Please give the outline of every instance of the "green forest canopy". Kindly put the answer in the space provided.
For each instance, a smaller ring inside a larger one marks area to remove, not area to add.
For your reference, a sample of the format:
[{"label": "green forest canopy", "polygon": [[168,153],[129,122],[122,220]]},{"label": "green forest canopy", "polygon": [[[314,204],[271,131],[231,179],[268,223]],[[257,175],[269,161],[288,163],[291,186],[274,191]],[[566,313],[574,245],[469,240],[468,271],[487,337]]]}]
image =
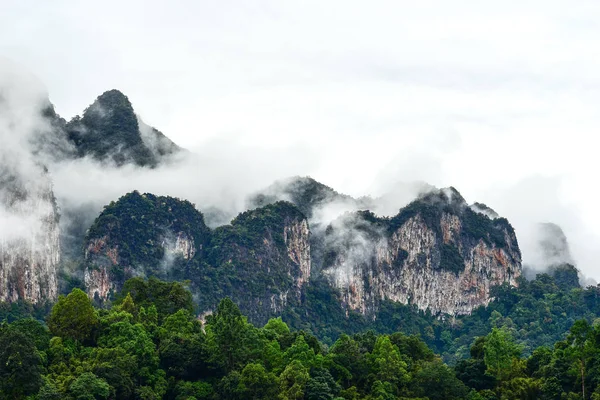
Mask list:
[{"label": "green forest canopy", "polygon": [[[0,328],[0,396],[9,399],[309,399],[600,399],[600,324],[590,323],[585,319],[576,320],[552,346],[544,346],[525,352],[522,331],[538,328],[523,325],[516,330],[496,308],[490,314],[496,326],[470,341],[468,355],[449,367],[419,336],[401,333],[377,334],[373,331],[341,335],[329,347],[308,331],[291,329],[281,318],[273,318],[260,328],[252,325],[229,298],[223,299],[204,323],[194,316],[192,297],[180,283],[138,280],[126,283],[124,291],[110,309],[95,308],[83,290],[75,289],[67,296],[61,296],[43,322],[29,317],[5,320]],[[518,303],[532,297],[541,284],[539,278],[514,299]],[[572,287],[568,293],[588,299],[590,291]],[[539,298],[553,297],[548,292]]]}]

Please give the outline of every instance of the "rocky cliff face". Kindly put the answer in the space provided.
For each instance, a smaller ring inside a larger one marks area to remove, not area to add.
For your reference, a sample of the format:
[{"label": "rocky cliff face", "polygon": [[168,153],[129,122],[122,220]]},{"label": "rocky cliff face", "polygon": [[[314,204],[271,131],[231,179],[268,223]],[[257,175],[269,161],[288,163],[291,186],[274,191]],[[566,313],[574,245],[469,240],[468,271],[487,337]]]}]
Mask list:
[{"label": "rocky cliff face", "polygon": [[58,214],[50,180],[45,172],[41,171],[35,180],[26,182],[20,177],[0,174],[0,219],[3,224],[0,228],[0,301],[9,301],[26,300],[35,304],[48,300],[56,299],[58,290],[57,269],[60,259]]},{"label": "rocky cliff face", "polygon": [[201,299],[200,303],[206,308],[214,307],[219,299],[214,295],[215,291],[230,297],[239,304],[240,308],[255,321],[263,323],[273,316],[279,315],[290,303],[300,301],[304,288],[311,276],[310,235],[307,218],[294,206],[286,202],[278,202],[264,207],[242,213],[229,225],[215,229],[212,239],[208,264],[202,272],[210,277],[210,282],[216,285],[211,289],[199,279]]},{"label": "rocky cliff face", "polygon": [[302,219],[289,222],[284,227],[284,241],[286,245],[288,257],[298,268],[299,272],[296,276],[296,284],[298,289],[300,290],[304,284],[308,282],[311,272],[311,257],[309,237],[309,229],[307,219]]},{"label": "rocky cliff face", "polygon": [[57,299],[57,268],[60,256],[59,243],[58,213],[49,175],[44,164],[49,160],[42,155],[56,150],[55,146],[64,138],[49,135],[53,128],[52,122],[53,110],[43,86],[36,78],[6,60],[0,62],[0,286],[0,301],[11,301],[24,300],[34,303]]},{"label": "rocky cliff face", "polygon": [[485,215],[473,211],[453,188],[430,194],[412,203],[391,219],[380,219],[369,213],[348,214],[328,229],[328,247],[324,272],[333,286],[340,290],[345,305],[364,314],[373,314],[382,300],[390,300],[407,304],[415,304],[419,309],[428,310],[435,314],[469,314],[476,306],[485,305],[490,301],[490,287],[504,283],[516,285],[516,278],[521,274],[521,256],[513,229],[505,219],[491,219]]},{"label": "rocky cliff face", "polygon": [[521,272],[521,256],[514,230],[504,218],[491,218],[492,210],[482,206],[469,206],[458,192],[452,188],[429,192],[404,208],[394,217],[379,217],[369,211],[347,212],[328,226],[321,237],[322,264],[315,269],[312,244],[313,240],[307,217],[293,204],[281,201],[241,213],[230,224],[211,230],[204,225],[202,215],[191,204],[175,199],[134,192],[107,206],[88,232],[85,249],[85,282],[90,296],[109,300],[112,290],[118,290],[126,278],[139,275],[191,281],[190,287],[201,310],[210,312],[224,296],[230,296],[255,323],[262,323],[295,307],[301,307],[313,281],[324,278],[338,293],[344,308],[370,316],[375,316],[382,302],[389,301],[411,304],[435,314],[457,315],[470,313],[473,309],[490,302],[490,288],[505,283],[516,285]]}]

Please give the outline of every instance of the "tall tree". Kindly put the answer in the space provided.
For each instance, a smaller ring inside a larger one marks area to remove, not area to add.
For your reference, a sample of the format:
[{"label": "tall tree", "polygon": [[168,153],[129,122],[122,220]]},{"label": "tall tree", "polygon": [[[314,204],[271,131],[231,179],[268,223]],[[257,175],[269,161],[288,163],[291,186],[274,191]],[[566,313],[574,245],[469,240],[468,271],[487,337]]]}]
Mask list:
[{"label": "tall tree", "polygon": [[96,311],[86,293],[76,287],[68,296],[60,296],[57,302],[52,309],[48,321],[48,326],[53,334],[65,338],[70,338],[80,342],[90,339],[93,331],[98,324],[98,317]]},{"label": "tall tree", "polygon": [[251,326],[249,325],[237,306],[230,298],[225,298],[219,304],[215,313],[207,318],[207,339],[209,347],[213,353],[213,357],[221,360],[229,372],[243,362],[247,351],[245,339]]},{"label": "tall tree", "polygon": [[503,329],[493,328],[491,332],[486,336],[484,346],[484,361],[487,368],[486,372],[495,377],[501,382],[509,378],[513,361],[519,358],[521,353],[521,349],[514,341],[510,333]]}]

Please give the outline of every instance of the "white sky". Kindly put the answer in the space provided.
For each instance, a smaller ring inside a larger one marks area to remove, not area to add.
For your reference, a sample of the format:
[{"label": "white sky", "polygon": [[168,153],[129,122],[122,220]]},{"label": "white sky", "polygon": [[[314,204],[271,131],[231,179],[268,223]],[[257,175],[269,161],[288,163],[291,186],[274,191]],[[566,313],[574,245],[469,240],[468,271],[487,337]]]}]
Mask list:
[{"label": "white sky", "polygon": [[259,170],[276,169],[283,174],[310,175],[342,192],[356,195],[385,193],[399,181],[424,180],[437,186],[455,186],[468,201],[483,201],[511,220],[525,249],[529,226],[537,221],[556,221],[567,233],[577,262],[584,273],[600,279],[600,237],[598,129],[600,122],[600,1],[591,1],[341,1],[95,1],[30,1],[3,0],[0,9],[0,53],[35,73],[46,86],[58,112],[67,119],[79,113],[104,91],[115,87],[126,93],[143,119],[189,149],[232,148],[261,153],[260,159],[249,157],[248,162],[265,164]]}]

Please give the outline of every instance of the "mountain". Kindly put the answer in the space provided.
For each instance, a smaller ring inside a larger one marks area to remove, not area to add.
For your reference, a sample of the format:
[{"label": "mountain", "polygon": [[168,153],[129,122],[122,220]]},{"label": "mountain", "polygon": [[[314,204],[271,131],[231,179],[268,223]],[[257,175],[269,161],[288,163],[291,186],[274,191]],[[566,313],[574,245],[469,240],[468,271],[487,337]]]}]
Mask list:
[{"label": "mountain", "polygon": [[154,276],[165,279],[181,276],[194,258],[204,257],[210,233],[204,222],[202,214],[196,210],[191,203],[173,198],[133,192],[106,206],[100,215],[89,229],[85,239],[83,262],[85,270],[84,279],[87,290],[91,297],[96,297],[101,300],[107,300],[112,292],[120,290],[125,280],[135,276]]},{"label": "mountain", "polygon": [[45,164],[46,158],[40,154],[59,144],[61,138],[50,135],[54,125],[47,123],[46,116],[52,117],[53,110],[44,88],[36,79],[21,71],[19,67],[0,62],[0,168],[0,301],[25,301],[38,304],[55,300],[58,293],[57,270],[60,259],[58,209],[52,188],[52,183]]},{"label": "mountain", "polygon": [[541,223],[537,225],[537,233],[536,237],[538,238],[537,249],[542,261],[542,265],[545,267],[564,264],[574,264],[567,238],[561,227],[553,223]]},{"label": "mountain", "polygon": [[128,98],[118,90],[110,90],[101,95],[86,109],[81,117],[77,116],[67,123],[65,127],[69,140],[75,148],[75,157],[82,157],[88,156],[100,161],[108,161],[120,166],[129,163],[140,166],[156,167],[160,162],[167,160],[181,149],[159,131],[145,124],[136,114]]},{"label": "mountain", "polygon": [[420,310],[428,310],[434,314],[468,314],[476,307],[487,304],[491,300],[490,289],[504,283],[516,286],[516,279],[521,275],[521,255],[513,228],[505,218],[492,219],[471,209],[455,188],[447,188],[428,193],[402,209],[396,216],[389,218],[379,218],[369,212],[350,213],[333,222],[327,230],[325,263],[323,271],[333,286],[341,291],[345,306],[365,314],[373,314],[384,299],[417,306]]},{"label": "mountain", "polygon": [[[514,286],[521,273],[521,256],[514,231],[504,218],[491,219],[486,215],[473,211],[454,187],[428,193],[408,205],[393,217],[379,217],[369,211],[347,212],[327,226],[318,243],[323,254],[320,268],[314,269],[313,244],[310,221],[293,203],[278,201],[240,214],[230,224],[211,230],[205,225],[202,214],[189,203],[176,199],[133,192],[108,205],[89,230],[85,244],[85,283],[89,295],[108,300],[111,292],[119,289],[128,276],[155,276],[160,278],[188,280],[201,312],[211,311],[222,297],[229,296],[255,321],[263,322],[285,310],[303,310],[306,291],[325,282],[333,293],[329,298],[330,306],[368,316],[375,315],[384,301],[414,305],[418,308],[442,315],[466,314],[491,300],[491,288],[506,283]],[[322,201],[323,197],[296,196],[307,206],[316,198]]]},{"label": "mountain", "polygon": [[256,320],[264,322],[287,306],[290,300],[300,301],[303,286],[310,277],[311,267],[308,223],[303,214],[290,203],[280,202],[240,214],[230,224],[211,231],[204,223],[203,215],[189,202],[169,197],[160,197],[132,192],[107,206],[88,231],[85,241],[83,260],[85,286],[89,295],[103,301],[109,300],[115,292],[119,291],[126,279],[137,276],[154,277],[173,280],[190,280],[191,288],[202,311],[212,310],[223,297],[228,296],[239,302],[241,308]]},{"label": "mountain", "polygon": [[[396,207],[390,197],[355,199],[309,177],[296,177],[278,182],[249,199],[249,207],[229,224],[210,230],[203,215],[188,201],[134,191],[107,205],[87,231],[76,263],[89,296],[109,301],[129,277],[152,276],[170,280],[188,280],[201,312],[212,310],[223,296],[231,296],[250,317],[259,322],[284,312],[306,317],[320,306],[372,319],[387,301],[410,305],[437,315],[468,314],[477,306],[489,303],[492,287],[504,284],[515,285],[521,272],[521,256],[513,227],[483,203],[470,206],[454,188],[437,190],[420,183],[409,190],[421,193],[417,199],[387,217],[376,215],[384,202],[388,211]],[[83,157],[118,166],[157,167],[183,150],[137,116],[129,99],[116,89],[103,93],[79,116],[67,122],[58,115],[45,95],[33,93],[34,102],[26,114],[0,97],[1,123],[6,118],[10,123],[0,126],[5,144],[0,165],[7,168],[0,186],[5,198],[0,211],[28,222],[18,240],[2,231],[2,270],[0,298],[38,301],[57,297],[57,266],[60,258],[58,213],[45,165]],[[77,212],[70,208],[64,212],[77,222]],[[30,104],[21,98],[16,105]],[[72,232],[82,232],[86,227],[78,227]],[[317,308],[308,310],[312,300]]]}]

